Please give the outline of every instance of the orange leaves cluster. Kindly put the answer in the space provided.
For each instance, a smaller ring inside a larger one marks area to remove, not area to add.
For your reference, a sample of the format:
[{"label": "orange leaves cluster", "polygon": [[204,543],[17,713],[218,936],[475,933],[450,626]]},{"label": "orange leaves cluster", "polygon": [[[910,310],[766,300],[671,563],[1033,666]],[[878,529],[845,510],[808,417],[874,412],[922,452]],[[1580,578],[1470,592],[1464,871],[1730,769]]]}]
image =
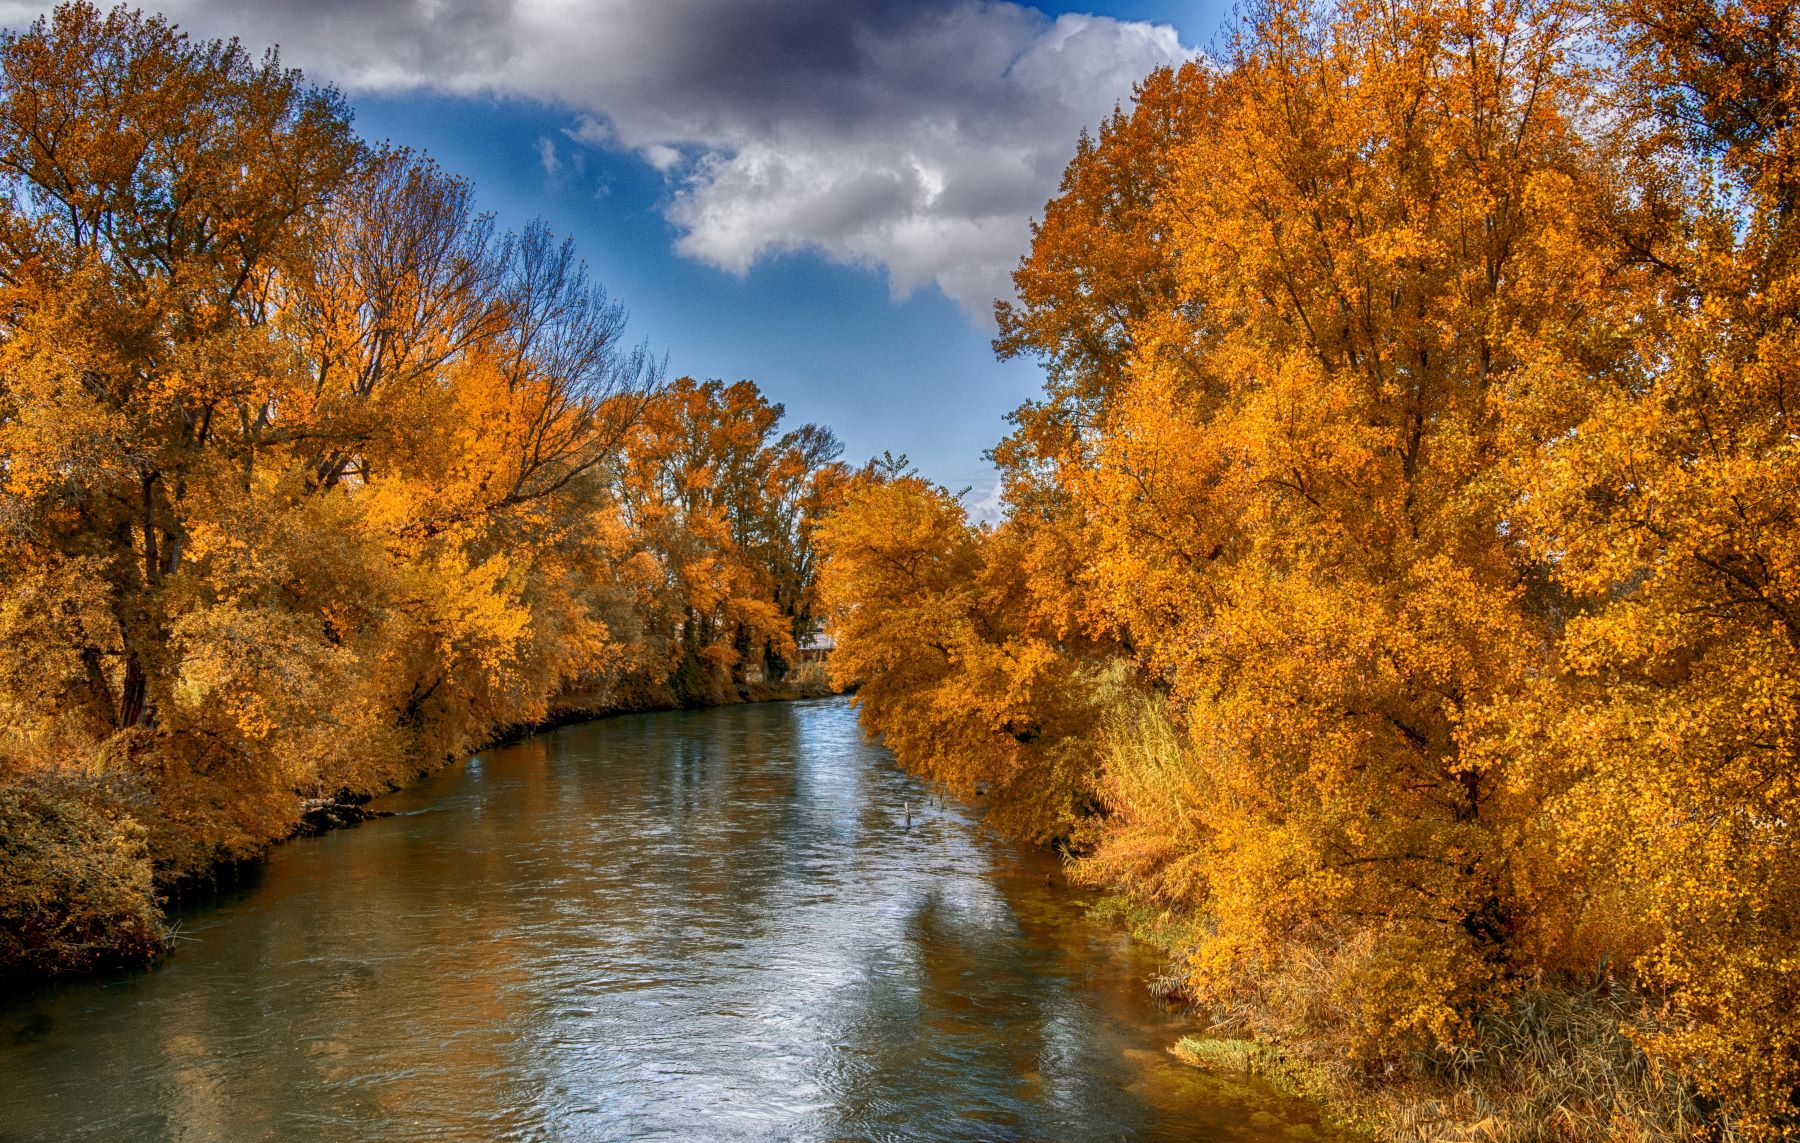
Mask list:
[{"label": "orange leaves cluster", "polygon": [[783,407],[767,402],[753,383],[698,382],[686,377],[676,380],[646,406],[627,439],[619,485],[620,506],[629,525],[656,556],[662,571],[652,635],[663,649],[665,669],[681,702],[716,702],[749,681],[778,683],[798,661],[799,644],[817,631],[815,526],[840,498],[849,474],[837,458],[842,448],[828,430],[811,425],[778,434]]},{"label": "orange leaves cluster", "polygon": [[860,686],[857,698],[866,727],[879,733],[909,767],[967,797],[980,799],[1000,825],[1042,842],[1070,836],[1089,797],[1084,780],[1091,768],[1091,732],[1107,697],[1119,685],[1105,659],[1084,640],[1067,640],[1032,604],[1028,582],[1031,562],[1014,531],[970,529],[956,497],[914,475],[871,468],[861,473],[844,502],[825,522],[820,538],[828,563],[822,591],[837,642],[831,665],[836,683]]},{"label": "orange leaves cluster", "polygon": [[815,626],[812,530],[846,481],[832,436],[811,425],[787,433],[751,382],[664,385],[659,363],[623,340],[625,313],[541,223],[504,234],[474,208],[471,189],[417,156],[361,143],[339,98],[233,43],[193,42],[160,19],[75,2],[0,42],[0,669],[0,787],[26,771],[79,772],[130,799],[160,873],[173,877],[254,852],[293,827],[303,798],[369,792],[561,705],[587,709],[736,697],[758,682],[777,682]]},{"label": "orange leaves cluster", "polygon": [[[843,665],[863,679],[865,714],[909,762],[934,775],[1006,772],[995,729],[1053,708],[1017,678],[1076,677],[1095,656],[1130,661],[1140,696],[1073,729],[1100,812],[1079,829],[1086,872],[1166,911],[1186,987],[1199,999],[1331,1058],[1379,1068],[1470,1039],[1474,1019],[1530,980],[1610,972],[1643,991],[1647,1018],[1631,1031],[1741,1132],[1781,1134],[1799,1121],[1800,899],[1800,434],[1800,243],[1796,243],[1800,29],[1786,4],[1622,0],[1601,10],[1557,0],[1307,4],[1270,0],[1252,10],[1224,60],[1160,72],[1077,153],[999,312],[999,351],[1041,359],[1048,385],[998,449],[1011,515],[998,529],[970,531],[943,496],[902,484],[860,492],[832,534]],[[1045,805],[1071,805],[1061,776],[1037,791]]]}]

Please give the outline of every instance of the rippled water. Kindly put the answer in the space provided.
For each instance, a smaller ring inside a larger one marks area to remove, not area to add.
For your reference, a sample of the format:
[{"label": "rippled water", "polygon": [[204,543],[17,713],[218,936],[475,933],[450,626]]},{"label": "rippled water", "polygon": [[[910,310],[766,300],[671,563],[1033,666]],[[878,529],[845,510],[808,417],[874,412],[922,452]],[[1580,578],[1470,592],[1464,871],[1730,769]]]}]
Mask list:
[{"label": "rippled water", "polygon": [[1310,1109],[1252,1082],[1207,1076],[1175,1064],[1165,1050],[1192,1023],[1157,1004],[1143,988],[1150,965],[1110,924],[1090,919],[1051,861],[988,837],[955,802],[939,805],[861,736],[843,700],[622,717],[555,731],[483,755],[382,803],[397,816],[278,849],[257,885],[182,917],[180,953],[156,972],[48,989],[0,1008],[0,1139],[743,1139],[1246,1140],[1323,1138]]}]

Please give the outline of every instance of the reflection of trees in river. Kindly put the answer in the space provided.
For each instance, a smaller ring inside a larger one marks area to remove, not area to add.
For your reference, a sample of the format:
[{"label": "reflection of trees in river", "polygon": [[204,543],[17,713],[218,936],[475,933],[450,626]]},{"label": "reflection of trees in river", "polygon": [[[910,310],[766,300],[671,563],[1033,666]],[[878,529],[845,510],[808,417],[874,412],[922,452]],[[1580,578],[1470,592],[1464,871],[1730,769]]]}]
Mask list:
[{"label": "reflection of trees in river", "polygon": [[1046,1010],[1055,1008],[1055,998],[1035,994],[1029,974],[1017,961],[1021,943],[1016,927],[995,923],[993,907],[973,910],[950,903],[941,892],[927,892],[915,902],[898,945],[872,962],[866,981],[837,1002],[832,1057],[823,1073],[834,1091],[833,1127],[852,1135],[946,1130],[957,1135],[1014,1137],[1022,1130],[1034,1137],[1058,1137],[1038,1122],[1037,1102],[1045,1096],[1037,1064],[1045,1049]]}]

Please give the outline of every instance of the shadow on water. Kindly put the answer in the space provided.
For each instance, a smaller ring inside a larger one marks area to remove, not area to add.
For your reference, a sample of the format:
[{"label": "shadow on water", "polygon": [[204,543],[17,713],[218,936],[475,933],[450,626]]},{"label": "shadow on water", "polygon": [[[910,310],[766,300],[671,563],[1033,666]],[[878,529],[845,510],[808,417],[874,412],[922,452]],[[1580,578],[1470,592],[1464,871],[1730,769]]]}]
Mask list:
[{"label": "shadow on water", "polygon": [[935,802],[880,749],[863,742],[847,703],[830,700],[631,716],[557,730],[490,751],[381,803],[396,816],[280,848],[258,881],[183,914],[183,949],[152,974],[52,987],[0,1010],[0,1139],[713,1139],[1226,1140],[1323,1138],[1312,1110],[1253,1083],[1203,1075],[1175,1064],[1165,1048],[1193,1024],[1146,993],[1147,960],[1111,925],[1091,920],[1051,860],[988,837],[959,806]]}]

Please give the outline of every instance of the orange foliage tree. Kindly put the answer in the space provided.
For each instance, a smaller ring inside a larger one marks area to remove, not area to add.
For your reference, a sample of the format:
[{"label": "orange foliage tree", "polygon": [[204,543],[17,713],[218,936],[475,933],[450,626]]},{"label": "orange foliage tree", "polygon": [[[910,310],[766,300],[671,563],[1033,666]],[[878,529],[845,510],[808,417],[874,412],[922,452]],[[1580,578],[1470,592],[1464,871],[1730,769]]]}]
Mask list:
[{"label": "orange foliage tree", "polygon": [[715,701],[749,683],[778,682],[797,660],[797,646],[816,632],[814,527],[834,504],[846,480],[838,443],[829,431],[810,424],[777,436],[783,407],[766,401],[753,383],[698,382],[684,376],[650,401],[633,427],[620,484],[621,503],[629,525],[659,570],[659,601],[651,612],[655,638],[666,648],[666,663],[677,698],[684,702]]},{"label": "orange foliage tree", "polygon": [[1048,382],[998,449],[1010,515],[998,528],[970,529],[952,498],[914,481],[864,482],[827,530],[841,672],[861,682],[864,720],[927,776],[1015,775],[1013,802],[1082,809],[1064,773],[1027,772],[999,736],[1038,708],[1022,679],[1073,678],[1091,662],[1114,662],[1111,705],[1072,730],[1096,812],[1075,828],[1083,873],[1161,912],[1181,983],[1211,1008],[1365,1077],[1477,1041],[1477,1023],[1533,982],[1609,977],[1642,999],[1628,1033],[1700,1095],[1717,1130],[1777,1136],[1800,1122],[1796,817],[1800,470],[1795,469],[1797,28],[1788,4],[1622,0],[1600,12],[1561,0],[1266,3],[1249,12],[1224,61],[1159,72],[1077,152],[999,311],[998,352],[1042,360]]},{"label": "orange foliage tree", "polygon": [[827,560],[823,591],[837,644],[832,660],[834,682],[856,686],[863,722],[915,770],[965,796],[980,798],[1001,825],[1022,836],[1044,842],[1069,838],[1090,806],[1095,727],[1106,702],[1124,682],[1104,648],[1062,628],[1059,609],[1039,606],[1032,586],[1031,532],[1008,526],[996,530],[968,526],[958,497],[914,475],[901,464],[884,469],[873,465],[859,474],[844,502],[825,522],[820,537]]},{"label": "orange foliage tree", "polygon": [[[752,666],[774,683],[814,624],[813,528],[845,480],[830,433],[811,426],[784,434],[753,384],[663,387],[661,363],[624,341],[625,311],[593,282],[571,246],[537,223],[507,234],[474,209],[470,187],[417,156],[360,142],[340,98],[232,42],[192,42],[163,19],[75,2],[0,41],[0,651],[0,815],[31,828],[0,848],[0,972],[65,972],[155,947],[155,887],[255,853],[294,828],[307,801],[369,794],[509,728],[570,711],[739,696]],[[717,669],[690,689],[691,659]]]},{"label": "orange foliage tree", "polygon": [[1632,351],[1614,372],[1601,372],[1559,345],[1541,354],[1523,403],[1540,445],[1514,472],[1521,524],[1572,600],[1552,675],[1494,715],[1500,737],[1494,749],[1554,782],[1559,793],[1548,808],[1569,866],[1596,884],[1588,893],[1598,926],[1629,921],[1634,939],[1615,944],[1663,999],[1671,1019],[1645,1042],[1687,1069],[1701,1089],[1758,1134],[1794,1133],[1800,1112],[1800,888],[1800,502],[1800,128],[1800,24],[1789,4],[1623,0],[1609,32],[1627,64],[1615,113],[1633,125],[1619,157],[1632,194],[1591,220],[1603,257],[1646,280],[1613,323]]}]

